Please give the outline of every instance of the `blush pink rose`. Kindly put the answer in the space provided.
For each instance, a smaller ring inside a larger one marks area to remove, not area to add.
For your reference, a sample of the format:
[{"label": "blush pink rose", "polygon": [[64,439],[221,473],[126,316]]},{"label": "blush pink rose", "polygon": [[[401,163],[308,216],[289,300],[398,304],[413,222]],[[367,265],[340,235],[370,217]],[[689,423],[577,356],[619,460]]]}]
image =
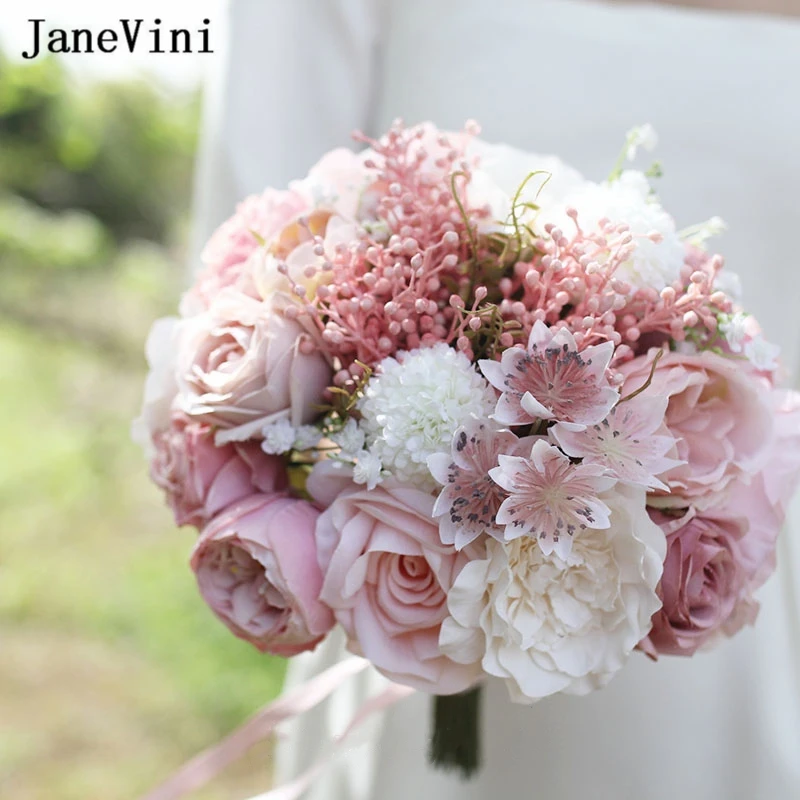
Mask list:
[{"label": "blush pink rose", "polygon": [[757,590],[774,572],[776,564],[776,542],[785,521],[789,504],[800,483],[800,394],[792,391],[779,390],[770,393],[775,416],[775,435],[768,449],[763,469],[748,482],[740,481],[734,483],[724,506],[725,513],[739,515],[748,520],[749,531],[740,543],[741,560],[748,577],[748,586],[751,592]]},{"label": "blush pink rose", "polygon": [[208,311],[190,320],[191,324],[180,344],[177,367],[179,385],[182,391],[182,407],[189,416],[226,429],[217,433],[216,444],[259,437],[264,425],[286,416],[294,426],[309,423],[318,415],[325,388],[331,383],[332,370],[307,329],[275,310],[272,305],[254,299],[232,289],[227,289],[218,294]]},{"label": "blush pink rose", "polygon": [[[761,466],[772,435],[773,417],[764,383],[757,379],[736,360],[705,351],[697,354],[665,353],[658,363],[651,386],[645,391],[653,396],[664,395],[670,397],[664,422],[677,441],[676,452],[669,454],[685,462],[660,476],[670,487],[670,494],[658,495],[649,502],[662,507],[707,507],[718,503],[733,480],[756,472]],[[649,375],[655,350],[639,357],[619,367],[626,377],[621,394],[626,394],[642,386]]]},{"label": "blush pink rose", "polygon": [[[748,523],[745,518],[722,513],[704,512],[702,516],[691,511],[679,520],[656,511],[651,514],[667,535],[667,551],[662,578],[658,590],[663,602],[662,608],[653,616],[651,633],[639,646],[649,654],[692,655],[697,649],[721,635],[734,614],[744,622],[752,608],[747,591],[747,578],[739,549],[741,540],[748,534]],[[741,602],[748,608],[745,614],[738,607]]]},{"label": "blush pink rose", "polygon": [[465,553],[441,544],[438,529],[431,516],[434,499],[428,494],[388,481],[370,491],[352,484],[339,495],[318,520],[316,535],[320,562],[325,578],[320,598],[333,609],[337,620],[347,632],[350,650],[369,659],[376,668],[392,680],[430,693],[451,694],[466,690],[478,677],[476,665],[458,665],[440,652],[439,634],[442,621],[448,616],[446,594],[467,560]]},{"label": "blush pink rose", "polygon": [[256,494],[236,503],[214,518],[204,530],[193,551],[190,564],[196,575],[201,594],[212,610],[235,635],[250,642],[261,651],[287,657],[315,648],[334,625],[333,613],[319,599],[322,577],[317,561],[314,530],[320,512],[306,501],[282,496]]},{"label": "blush pink rose", "polygon": [[257,491],[269,494],[281,492],[288,487],[288,477],[282,458],[265,454],[257,442],[236,442],[216,447],[213,428],[205,423],[193,422],[184,414],[174,413],[169,429],[156,433],[153,439],[155,454],[150,466],[150,473],[153,480],[165,493],[178,525],[193,525],[200,529],[217,513],[233,503]]},{"label": "blush pink rose", "polygon": [[182,312],[186,315],[198,313],[207,308],[217,293],[226,287],[233,286],[250,293],[250,283],[245,274],[245,265],[250,256],[261,246],[261,241],[269,242],[294,220],[310,208],[308,201],[299,192],[268,189],[262,194],[250,196],[237,205],[236,212],[215,231],[201,254],[204,268],[198,276],[195,284],[187,294],[182,304]]},{"label": "blush pink rose", "polygon": [[753,476],[746,476],[733,481],[720,506],[702,511],[689,510],[683,518],[670,517],[657,510],[652,514],[667,534],[668,549],[660,589],[664,607],[653,617],[653,630],[641,646],[648,654],[666,653],[691,655],[696,649],[723,634],[730,636],[755,620],[759,605],[752,596],[775,571],[777,538],[784,523],[789,502],[800,482],[800,396],[795,392],[774,391],[770,394],[775,415],[775,433],[767,449],[764,468]]}]

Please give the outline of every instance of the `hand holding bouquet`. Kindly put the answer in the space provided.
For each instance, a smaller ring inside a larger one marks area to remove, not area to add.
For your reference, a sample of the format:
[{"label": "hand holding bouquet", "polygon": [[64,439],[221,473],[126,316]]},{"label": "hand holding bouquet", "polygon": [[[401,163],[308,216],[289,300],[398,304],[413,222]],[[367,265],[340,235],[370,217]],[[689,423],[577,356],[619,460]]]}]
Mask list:
[{"label": "hand holding bouquet", "polygon": [[653,135],[647,126],[630,132],[620,163],[606,182],[593,184],[561,161],[484,143],[473,126],[458,134],[397,125],[358,154],[339,149],[325,156],[301,182],[245,200],[207,244],[204,269],[182,302],[180,318],[156,322],[147,348],[151,366],[138,431],[150,454],[152,479],[163,489],[179,523],[201,530],[191,561],[203,597],[231,631],[263,651],[289,656],[314,648],[336,623],[345,629],[350,647],[393,681],[439,696],[460,696],[440,703],[434,759],[474,768],[475,748],[446,733],[448,716],[475,706],[474,688],[489,677],[503,679],[513,700],[528,703],[558,692],[583,694],[606,685],[633,653],[690,655],[756,619],[755,593],[774,569],[775,545],[800,465],[800,396],[777,389],[777,351],[739,304],[737,282],[704,247],[716,221],[679,233],[642,172],[622,168]]}]

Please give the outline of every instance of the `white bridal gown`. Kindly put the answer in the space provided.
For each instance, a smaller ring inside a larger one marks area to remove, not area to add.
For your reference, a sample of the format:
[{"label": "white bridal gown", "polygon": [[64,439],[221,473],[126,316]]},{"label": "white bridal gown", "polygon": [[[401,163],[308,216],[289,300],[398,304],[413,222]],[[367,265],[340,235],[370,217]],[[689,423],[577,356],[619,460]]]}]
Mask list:
[{"label": "white bridal gown", "polygon": [[[484,138],[562,157],[596,180],[607,175],[628,127],[651,121],[661,137],[657,154],[666,171],[657,188],[681,227],[719,213],[730,228],[716,243],[743,281],[747,304],[782,348],[788,369],[796,376],[800,353],[800,156],[800,23],[776,17],[621,4],[610,6],[573,0],[244,0],[232,3],[227,68],[211,91],[199,188],[199,235],[205,237],[243,195],[301,176],[325,149],[347,143],[353,127],[379,133],[398,115],[409,122],[432,120],[443,128],[459,128],[468,117],[481,121]],[[530,708],[509,703],[503,685],[490,685],[484,695],[484,769],[471,784],[433,771],[425,763],[430,699],[419,694],[405,700],[370,728],[367,741],[344,751],[307,794],[311,800],[533,798],[540,800],[796,800],[800,795],[800,511],[797,504],[780,544],[777,573],[761,591],[762,611],[756,627],[693,659],[664,658],[656,665],[637,653],[607,689],[585,698],[554,696]],[[345,724],[366,692],[375,690],[383,680],[373,673],[342,688],[326,706],[291,725],[279,749],[277,771],[284,780],[310,765]],[[343,656],[337,639],[291,663],[289,682],[295,685]]]}]

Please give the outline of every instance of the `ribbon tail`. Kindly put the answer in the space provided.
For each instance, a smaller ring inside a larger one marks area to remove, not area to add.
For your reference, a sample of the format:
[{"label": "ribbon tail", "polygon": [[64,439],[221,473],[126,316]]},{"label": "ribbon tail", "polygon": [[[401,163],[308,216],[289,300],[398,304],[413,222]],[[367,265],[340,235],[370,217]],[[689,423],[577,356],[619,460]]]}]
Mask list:
[{"label": "ribbon tail", "polygon": [[366,659],[352,657],[338,663],[266,706],[220,742],[203,751],[188,762],[162,784],[141,798],[141,800],[176,800],[187,793],[203,786],[223,769],[269,735],[277,725],[286,719],[305,713],[320,703],[348,678],[364,670],[370,664]]},{"label": "ribbon tail", "polygon": [[414,688],[392,683],[385,689],[365,702],[354,715],[342,733],[337,735],[328,751],[307,770],[295,779],[258,796],[250,798],[250,800],[298,800],[339,751],[351,733],[358,729],[371,715],[389,708],[404,698],[414,693]]}]

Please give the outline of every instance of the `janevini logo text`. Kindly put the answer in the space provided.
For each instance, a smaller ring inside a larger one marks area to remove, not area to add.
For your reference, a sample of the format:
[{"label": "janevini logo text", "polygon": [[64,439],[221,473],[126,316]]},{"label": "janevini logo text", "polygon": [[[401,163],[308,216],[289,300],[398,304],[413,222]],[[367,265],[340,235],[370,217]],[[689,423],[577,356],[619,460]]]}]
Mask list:
[{"label": "janevini logo text", "polygon": [[65,54],[76,53],[90,53],[109,54],[119,51],[132,53],[142,51],[154,54],[213,53],[210,44],[210,19],[202,19],[202,28],[162,28],[162,21],[156,17],[149,26],[143,19],[120,19],[118,27],[111,27],[95,31],[85,28],[64,29],[60,28],[47,28],[46,19],[30,19],[32,40],[31,46],[20,54],[26,59],[34,59],[45,53]]}]

